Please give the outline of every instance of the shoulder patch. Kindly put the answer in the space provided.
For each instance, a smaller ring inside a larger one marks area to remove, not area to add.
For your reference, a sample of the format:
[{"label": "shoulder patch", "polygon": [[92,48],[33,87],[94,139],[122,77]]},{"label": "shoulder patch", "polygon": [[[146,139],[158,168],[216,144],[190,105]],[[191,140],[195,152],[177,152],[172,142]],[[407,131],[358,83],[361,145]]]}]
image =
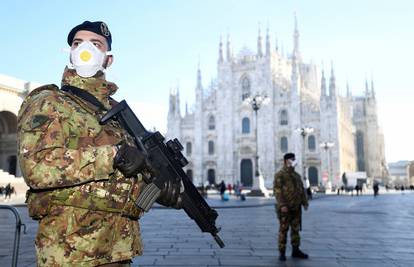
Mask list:
[{"label": "shoulder patch", "polygon": [[42,114],[38,115],[34,115],[30,123],[31,130],[41,126],[46,123],[49,119],[49,117],[45,115],[41,115]]}]

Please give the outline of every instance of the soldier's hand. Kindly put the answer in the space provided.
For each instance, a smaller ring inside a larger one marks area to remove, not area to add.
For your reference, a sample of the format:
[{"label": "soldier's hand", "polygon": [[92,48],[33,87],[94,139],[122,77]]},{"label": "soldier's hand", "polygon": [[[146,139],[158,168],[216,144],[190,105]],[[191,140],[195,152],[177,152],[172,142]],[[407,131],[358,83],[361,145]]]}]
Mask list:
[{"label": "soldier's hand", "polygon": [[161,192],[157,200],[155,201],[160,204],[167,207],[172,207],[176,209],[178,209],[182,208],[182,200],[180,195],[183,189],[183,186],[181,182],[179,183],[174,183],[173,181],[169,180],[165,182],[164,187]]},{"label": "soldier's hand", "polygon": [[304,205],[305,212],[306,211],[308,210],[308,204]]},{"label": "soldier's hand", "polygon": [[288,212],[288,208],[286,206],[282,206],[284,207],[281,207],[281,212],[286,213]]},{"label": "soldier's hand", "polygon": [[122,143],[116,154],[114,158],[113,167],[117,169],[126,177],[132,177],[137,175],[141,171],[145,168],[146,164],[146,159],[144,154],[136,148],[129,145],[125,143]]}]

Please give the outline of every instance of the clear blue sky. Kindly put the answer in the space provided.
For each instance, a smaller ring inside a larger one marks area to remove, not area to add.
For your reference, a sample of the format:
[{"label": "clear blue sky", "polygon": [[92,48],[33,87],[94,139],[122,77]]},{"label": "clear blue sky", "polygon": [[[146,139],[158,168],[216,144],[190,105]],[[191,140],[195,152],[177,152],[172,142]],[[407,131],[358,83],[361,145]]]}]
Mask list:
[{"label": "clear blue sky", "polygon": [[297,12],[300,34],[300,49],[305,60],[312,60],[317,63],[325,62],[325,70],[333,59],[339,89],[344,92],[347,79],[354,94],[362,94],[366,76],[369,80],[373,74],[380,114],[379,120],[384,129],[387,160],[414,159],[414,123],[410,120],[414,111],[414,87],[411,79],[414,59],[414,2],[407,0],[382,1],[378,0],[351,1],[311,0],[294,1],[258,0],[232,1],[228,0],[190,1],[178,0],[126,1],[42,1],[2,0],[0,4],[1,59],[0,64],[0,73],[42,83],[60,83],[61,74],[69,56],[61,50],[67,47],[66,40],[67,34],[72,27],[86,20],[103,20],[108,24],[113,36],[114,65],[108,73],[108,79],[115,81],[121,88],[116,98],[121,99],[125,98],[143,113],[139,115],[147,125],[165,129],[169,88],[179,84],[182,106],[186,102],[193,103],[197,63],[199,59],[205,85],[216,76],[216,68],[218,44],[221,35],[225,38],[229,32],[236,54],[245,44],[255,52],[259,22],[264,33],[268,24],[274,45],[275,34],[287,52],[292,49],[293,12]]}]

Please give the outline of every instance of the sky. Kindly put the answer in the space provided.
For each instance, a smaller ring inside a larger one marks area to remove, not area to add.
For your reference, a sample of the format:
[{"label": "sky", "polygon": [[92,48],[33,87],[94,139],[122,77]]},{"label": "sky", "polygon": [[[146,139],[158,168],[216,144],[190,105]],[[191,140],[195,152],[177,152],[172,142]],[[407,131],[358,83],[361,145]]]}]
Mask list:
[{"label": "sky", "polygon": [[147,128],[156,128],[165,133],[168,104],[168,96],[171,88],[179,88],[183,113],[186,101],[191,109],[194,102],[194,92],[198,63],[202,72],[203,83],[206,87],[217,74],[218,45],[221,36],[224,40],[230,36],[234,52],[238,53],[245,45],[255,52],[259,26],[263,36],[268,26],[273,47],[276,39],[286,52],[291,52],[293,44],[294,16],[296,12],[300,36],[300,48],[303,59],[307,62],[312,61],[328,71],[332,60],[338,88],[344,94],[348,82],[353,95],[362,95],[366,79],[374,81],[379,112],[379,121],[384,131],[386,156],[387,161],[414,160],[414,124],[411,119],[414,109],[414,87],[412,82],[414,37],[414,2],[409,0],[382,1],[378,0],[353,0],[343,1],[321,0],[303,1],[261,0],[222,0],[196,1],[189,0],[107,1],[103,0],[78,1],[49,0],[41,1],[3,0],[0,4],[0,73],[29,81],[60,84],[63,69],[68,62],[69,53],[65,52],[67,35],[70,29],[86,20],[107,22],[113,38],[114,65],[107,71],[107,79],[116,83],[120,88],[114,98],[127,100]]}]

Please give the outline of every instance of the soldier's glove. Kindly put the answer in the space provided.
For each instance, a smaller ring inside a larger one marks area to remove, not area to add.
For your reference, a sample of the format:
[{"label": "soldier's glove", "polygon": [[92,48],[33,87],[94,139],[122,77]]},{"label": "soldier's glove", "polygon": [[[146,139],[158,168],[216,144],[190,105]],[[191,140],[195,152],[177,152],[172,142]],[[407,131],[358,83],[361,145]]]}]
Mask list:
[{"label": "soldier's glove", "polygon": [[181,182],[180,183],[176,183],[170,180],[169,180],[165,182],[164,187],[156,201],[158,203],[164,206],[168,207],[172,207],[176,209],[181,209],[182,207],[182,200],[180,195],[183,191],[183,186]]},{"label": "soldier's glove", "polygon": [[131,177],[136,176],[140,172],[146,167],[146,158],[144,154],[136,148],[129,145],[125,143],[121,143],[121,144],[114,158],[113,167],[117,169],[126,177]]}]

